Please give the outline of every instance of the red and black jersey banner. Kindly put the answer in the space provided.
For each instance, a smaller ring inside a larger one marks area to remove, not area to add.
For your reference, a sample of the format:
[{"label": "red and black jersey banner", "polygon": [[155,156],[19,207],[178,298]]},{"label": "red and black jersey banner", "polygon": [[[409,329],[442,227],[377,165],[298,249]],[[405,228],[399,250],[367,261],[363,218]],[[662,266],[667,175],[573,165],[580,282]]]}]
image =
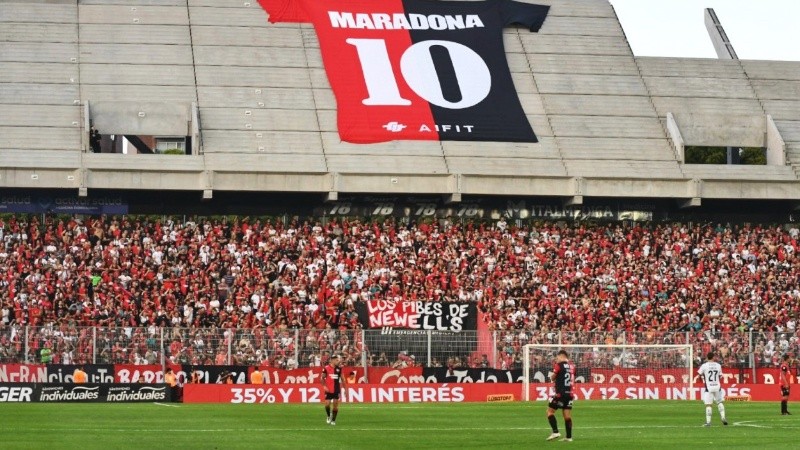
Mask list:
[{"label": "red and black jersey banner", "polygon": [[370,301],[356,303],[356,311],[363,328],[380,328],[385,330],[392,329],[415,330],[423,332],[431,331],[444,332],[459,332],[465,330],[475,330],[477,326],[477,308],[475,303],[439,302],[405,301]]},{"label": "red and black jersey banner", "polygon": [[451,140],[474,141],[538,142],[519,101],[506,60],[502,34],[503,27],[518,24],[537,32],[547,16],[549,6],[510,1],[451,1],[441,2],[426,0],[258,0],[268,13],[270,22],[309,22],[314,24],[320,43],[324,65],[338,104],[338,126],[341,140],[354,143],[371,143],[395,140]]}]

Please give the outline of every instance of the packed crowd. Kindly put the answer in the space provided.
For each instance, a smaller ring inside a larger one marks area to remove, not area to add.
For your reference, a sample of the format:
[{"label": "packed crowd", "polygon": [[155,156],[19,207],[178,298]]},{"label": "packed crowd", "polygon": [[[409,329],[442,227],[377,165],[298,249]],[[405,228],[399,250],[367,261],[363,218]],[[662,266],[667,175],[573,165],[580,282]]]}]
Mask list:
[{"label": "packed crowd", "polygon": [[[570,224],[551,222],[514,227],[502,219],[494,223],[403,223],[390,219],[380,222],[341,220],[293,222],[250,220],[151,220],[128,217],[98,217],[63,219],[53,217],[19,216],[0,219],[0,326],[49,326],[54,334],[64,327],[97,326],[126,329],[141,327],[141,347],[137,357],[147,360],[147,330],[187,328],[203,334],[214,330],[228,346],[242,341],[232,330],[251,330],[273,343],[295,330],[324,330],[304,336],[302,345],[318,349],[313,359],[328,351],[351,351],[355,359],[363,343],[339,339],[360,326],[354,304],[372,299],[476,302],[490,330],[501,333],[498,343],[503,365],[517,366],[521,345],[554,333],[592,333],[607,343],[623,331],[663,343],[661,336],[689,333],[701,339],[753,329],[770,336],[758,345],[759,359],[770,360],[781,351],[800,350],[796,325],[800,307],[800,231],[796,227],[706,224]],[[191,336],[176,336],[170,357],[192,349]],[[256,359],[264,357],[252,337],[242,349]],[[97,343],[114,359],[115,337]],[[263,349],[274,362],[281,349],[272,343]],[[217,360],[217,351],[203,348],[202,360]],[[0,347],[13,345],[10,334],[3,333]],[[88,335],[68,345],[89,345]],[[734,353],[742,342],[728,346]],[[45,337],[36,346],[50,344]]]}]

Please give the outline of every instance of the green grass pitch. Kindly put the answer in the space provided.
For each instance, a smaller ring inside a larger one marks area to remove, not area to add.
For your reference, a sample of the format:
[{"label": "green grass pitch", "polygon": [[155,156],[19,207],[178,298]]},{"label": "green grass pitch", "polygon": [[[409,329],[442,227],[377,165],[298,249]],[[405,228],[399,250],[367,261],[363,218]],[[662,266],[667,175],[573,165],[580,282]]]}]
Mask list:
[{"label": "green grass pitch", "polygon": [[[549,433],[544,403],[401,404],[343,404],[335,427],[326,424],[322,405],[139,404],[0,404],[0,448],[7,449],[114,449],[118,448],[211,449],[327,449],[506,449],[529,448],[641,449],[728,448],[800,449],[800,416],[780,416],[778,403],[726,403],[730,426],[722,427],[715,407],[713,426],[704,429],[704,407],[700,402],[674,401],[597,401],[577,403],[573,412],[575,425],[573,442],[544,442]],[[563,421],[559,414],[559,426],[563,436]]]}]

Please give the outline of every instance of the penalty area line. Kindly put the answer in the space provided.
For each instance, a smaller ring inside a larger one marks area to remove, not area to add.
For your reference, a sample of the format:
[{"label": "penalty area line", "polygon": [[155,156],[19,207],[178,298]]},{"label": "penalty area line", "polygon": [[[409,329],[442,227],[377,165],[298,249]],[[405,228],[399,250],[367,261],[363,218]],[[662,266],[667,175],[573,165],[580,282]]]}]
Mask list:
[{"label": "penalty area line", "polygon": [[759,425],[755,423],[752,423],[756,421],[741,421],[739,422],[735,422],[734,421],[733,426],[745,427],[770,429],[774,427],[763,425]]},{"label": "penalty area line", "polygon": [[155,405],[169,407],[173,407],[178,408],[181,406],[177,405],[169,404],[165,403],[155,402],[153,404]]}]

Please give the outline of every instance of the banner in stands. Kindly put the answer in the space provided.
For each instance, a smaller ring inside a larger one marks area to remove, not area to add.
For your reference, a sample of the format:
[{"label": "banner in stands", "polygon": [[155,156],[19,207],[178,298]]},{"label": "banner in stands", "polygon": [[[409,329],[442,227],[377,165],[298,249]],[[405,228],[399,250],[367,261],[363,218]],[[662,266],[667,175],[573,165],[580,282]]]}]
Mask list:
[{"label": "banner in stands", "polygon": [[343,216],[392,216],[396,217],[435,218],[457,217],[467,219],[529,219],[562,220],[579,222],[590,220],[617,221],[621,220],[648,221],[658,217],[667,217],[664,207],[654,202],[641,202],[621,201],[614,203],[587,203],[580,205],[565,206],[561,203],[549,203],[524,199],[472,198],[457,205],[447,204],[441,200],[427,197],[395,196],[382,196],[341,197],[339,201],[327,203],[314,208],[314,215]]},{"label": "banner in stands", "polygon": [[[576,384],[573,390],[576,400],[700,400],[703,388],[696,386],[691,390],[686,386],[682,386],[658,384],[600,384],[589,383],[585,384]],[[723,386],[726,397],[731,400],[744,398],[755,401],[780,401],[780,388],[775,385],[753,384],[731,384]],[[535,401],[546,401],[555,393],[552,385],[538,384],[540,385],[531,385],[530,398]],[[792,389],[791,399],[795,401],[800,399],[800,389]]]},{"label": "banner in stands", "polygon": [[0,199],[0,213],[26,213],[41,214],[45,213],[64,214],[88,214],[92,215],[111,214],[128,214],[128,204],[119,197],[41,197],[25,195],[2,195]]},{"label": "banner in stands", "polygon": [[[367,403],[476,402],[517,401],[523,398],[522,383],[489,383],[439,384],[422,383],[418,384],[360,384],[344,390],[341,400],[346,403]],[[302,403],[320,403],[324,398],[321,386],[275,385],[210,385],[198,384],[184,386],[183,399],[184,403],[226,403],[243,404]],[[576,384],[574,392],[578,401],[621,400],[643,399],[648,400],[684,400],[699,399],[702,388],[695,388],[693,393],[686,387],[664,385],[624,384],[601,385],[593,384]],[[781,397],[777,386],[759,385],[724,385],[728,399],[744,399],[756,401],[777,401]],[[553,393],[553,385],[531,385],[530,397],[534,401],[547,401]],[[791,401],[800,401],[800,388],[792,391]]]},{"label": "banner in stands", "polygon": [[[185,383],[191,379],[191,372],[196,372],[201,383],[221,383],[230,374],[232,384],[243,384],[248,382],[249,366],[219,365],[168,365],[175,373],[179,383]],[[119,364],[115,366],[114,381],[121,383],[134,382],[140,380],[147,383],[164,381],[164,374],[161,365],[137,365]]]},{"label": "banner in stands", "polygon": [[356,310],[363,328],[381,328],[388,334],[398,334],[390,331],[396,329],[413,330],[425,332],[430,331],[459,332],[465,330],[475,330],[477,326],[477,308],[475,303],[455,303],[408,301],[381,301],[356,302]]},{"label": "banner in stands", "polygon": [[424,383],[425,379],[423,375],[423,367],[394,368],[388,367],[370,367],[368,370],[368,383],[393,384],[420,383]]},{"label": "banner in stands", "polygon": [[[688,384],[688,374],[686,369],[609,369],[591,368],[591,377],[588,382],[600,384],[640,383],[645,384]],[[752,369],[742,368],[725,368],[720,380],[724,383],[753,383],[752,376]],[[774,384],[780,381],[779,370],[775,368],[758,368],[756,372],[756,384]],[[694,384],[701,383],[699,376],[694,372]]]},{"label": "banner in stands", "polygon": [[428,0],[340,0],[332,3],[315,0],[258,0],[268,13],[271,23],[313,23],[319,40],[324,66],[338,106],[338,129],[342,141],[354,143],[372,143],[396,140],[433,140],[538,142],[519,100],[506,59],[503,41],[503,28],[517,24],[537,33],[547,17],[549,6],[514,1],[492,2],[432,2]]},{"label": "banner in stands", "polygon": [[[343,372],[355,371],[359,382],[398,384],[443,383],[521,383],[523,374],[521,369],[510,370],[433,367],[414,366],[403,368],[381,367],[369,367],[365,373],[363,367],[346,367]],[[640,384],[645,385],[682,385],[688,383],[686,371],[675,369],[600,369],[579,367],[576,371],[576,383],[587,383],[598,385]],[[90,383],[164,383],[164,375],[162,365],[101,364],[95,365],[82,365]],[[71,383],[75,365],[7,364],[0,364],[0,383]],[[231,374],[233,384],[247,384],[254,366],[170,365],[181,384],[189,381],[192,370],[198,373],[200,383],[211,384],[221,383],[225,374]],[[262,365],[261,370],[266,384],[320,384],[321,367],[303,368],[287,370]],[[751,381],[752,369],[726,369],[721,378],[724,383],[776,385],[780,381],[778,368],[761,368],[756,370],[756,384]],[[532,369],[530,376],[533,383],[547,383],[551,368]],[[699,386],[700,380],[695,376],[694,384]]]},{"label": "banner in stands", "polygon": [[152,384],[106,384],[92,383],[88,384],[56,383],[41,384],[27,383],[5,383],[0,385],[0,402],[71,402],[75,403],[90,402],[153,402],[172,401],[172,390],[165,384],[156,385]]},{"label": "banner in stands", "polygon": [[[0,364],[0,383],[72,383],[74,370],[79,366],[76,365],[52,365],[30,364]],[[87,381],[90,383],[114,383],[115,365],[99,365],[86,365],[82,366],[87,374]]]},{"label": "banner in stands", "polygon": [[[423,377],[426,383],[521,383],[523,380],[523,373],[522,369],[507,370],[493,369],[453,369],[438,367],[426,368],[423,369]],[[533,369],[530,375],[532,382],[545,383],[549,381],[548,375],[551,369]],[[586,368],[577,368],[575,378],[575,383],[582,383],[587,382],[590,378],[590,369]]]}]

